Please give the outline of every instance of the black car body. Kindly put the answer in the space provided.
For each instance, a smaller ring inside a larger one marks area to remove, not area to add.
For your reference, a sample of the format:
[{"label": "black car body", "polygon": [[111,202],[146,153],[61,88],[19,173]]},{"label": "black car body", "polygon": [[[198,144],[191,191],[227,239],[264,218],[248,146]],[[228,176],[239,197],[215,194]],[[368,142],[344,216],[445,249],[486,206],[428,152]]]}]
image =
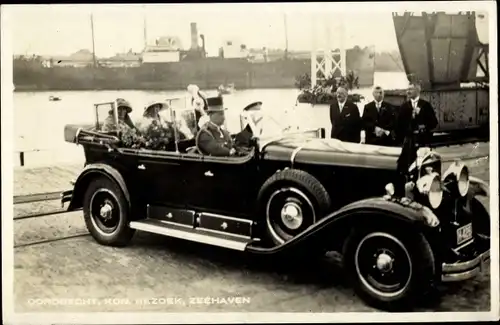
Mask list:
[{"label": "black car body", "polygon": [[[294,254],[321,255],[328,251],[337,251],[343,254],[343,263],[358,293],[368,302],[382,308],[401,308],[436,283],[466,280],[478,274],[489,259],[490,239],[490,216],[477,197],[489,195],[489,187],[485,182],[469,176],[467,167],[458,161],[443,173],[441,157],[434,150],[421,155],[408,171],[405,196],[395,196],[393,182],[398,181],[397,161],[402,149],[349,143],[324,138],[324,131],[278,132],[253,139],[248,154],[236,157],[215,157],[198,154],[194,138],[173,141],[169,150],[132,149],[123,147],[118,133],[102,133],[98,121],[93,128],[69,124],[65,130],[66,141],[82,145],[85,151],[86,163],[72,190],[63,193],[63,203],[69,201],[69,210],[84,208],[85,220],[91,234],[100,244],[121,246],[127,244],[135,229],[258,254]],[[171,109],[170,116],[176,115],[177,109]]]}]

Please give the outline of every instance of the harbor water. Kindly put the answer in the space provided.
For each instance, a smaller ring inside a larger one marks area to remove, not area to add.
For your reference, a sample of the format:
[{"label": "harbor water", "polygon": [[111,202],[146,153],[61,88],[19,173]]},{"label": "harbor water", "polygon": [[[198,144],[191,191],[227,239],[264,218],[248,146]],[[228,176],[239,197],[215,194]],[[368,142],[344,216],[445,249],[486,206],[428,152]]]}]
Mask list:
[{"label": "harbor water", "polygon": [[[132,118],[138,118],[142,115],[144,108],[150,101],[182,96],[186,95],[186,91],[158,91],[154,92],[142,91],[125,91],[61,91],[39,92],[17,92],[13,94],[14,98],[14,166],[21,166],[20,152],[24,157],[24,166],[29,167],[45,166],[66,163],[72,163],[85,162],[82,148],[73,144],[64,142],[64,135],[63,131],[66,124],[93,123],[94,119],[93,103],[112,101],[119,97],[127,99],[133,106]],[[226,117],[229,131],[237,132],[239,128],[239,114],[244,106],[254,101],[263,101],[263,109],[278,120],[283,120],[283,115],[294,110],[294,118],[299,120],[304,126],[329,128],[328,108],[324,107],[310,107],[310,105],[296,105],[298,89],[253,89],[251,90],[237,90],[232,94],[224,96],[225,105],[228,109]],[[406,87],[407,81],[404,73],[375,73],[375,84],[387,89],[392,89]],[[363,95],[367,100],[371,100],[371,88],[363,88],[353,91]],[[61,101],[49,101],[50,96],[60,97]],[[364,103],[360,103],[360,112]]]}]

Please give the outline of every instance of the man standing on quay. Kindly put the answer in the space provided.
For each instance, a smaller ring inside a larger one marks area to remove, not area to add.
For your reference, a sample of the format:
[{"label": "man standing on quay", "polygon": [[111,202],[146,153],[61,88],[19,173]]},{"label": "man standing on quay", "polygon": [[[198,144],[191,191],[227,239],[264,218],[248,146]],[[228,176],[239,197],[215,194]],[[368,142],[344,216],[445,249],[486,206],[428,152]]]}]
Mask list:
[{"label": "man standing on quay", "polygon": [[399,111],[396,127],[396,135],[398,144],[402,145],[406,136],[417,135],[417,141],[420,146],[426,146],[430,144],[433,129],[437,127],[438,123],[434,110],[431,104],[427,101],[420,99],[420,95],[421,89],[419,85],[415,84],[411,84],[408,89],[407,93],[409,100],[402,104]]},{"label": "man standing on quay", "polygon": [[363,126],[366,133],[366,144],[385,146],[393,146],[395,143],[395,131],[394,131],[396,120],[395,110],[393,106],[384,101],[384,91],[380,86],[374,87],[373,94],[374,100],[371,102],[365,105],[362,120],[363,118]]},{"label": "man standing on quay", "polygon": [[339,87],[336,92],[337,99],[330,107],[330,118],[332,126],[331,133],[331,138],[334,138],[344,142],[349,142],[360,143],[361,139],[362,120],[357,105],[347,100],[348,94],[346,89],[342,87]]}]

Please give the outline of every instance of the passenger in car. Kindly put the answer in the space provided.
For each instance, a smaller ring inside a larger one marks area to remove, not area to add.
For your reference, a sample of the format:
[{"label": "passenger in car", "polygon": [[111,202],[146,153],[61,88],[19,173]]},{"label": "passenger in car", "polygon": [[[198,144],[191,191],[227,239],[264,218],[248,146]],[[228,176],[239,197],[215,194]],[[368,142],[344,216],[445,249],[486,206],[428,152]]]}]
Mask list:
[{"label": "passenger in car", "polygon": [[145,107],[142,119],[138,121],[137,126],[140,130],[144,130],[148,128],[154,121],[161,126],[165,126],[165,122],[161,116],[160,117],[160,112],[168,108],[168,104],[163,102],[157,101],[153,101]]},{"label": "passenger in car", "polygon": [[118,125],[116,125],[114,115],[114,111],[110,109],[108,116],[105,120],[102,127],[103,131],[107,132],[118,131],[123,130],[128,128],[133,129],[137,129],[133,123],[129,115],[132,111],[132,108],[129,102],[122,98],[118,98],[116,101],[118,114]]},{"label": "passenger in car", "polygon": [[188,92],[191,96],[191,104],[195,111],[196,117],[196,124],[198,128],[201,128],[209,119],[207,114],[208,104],[206,95],[200,91],[198,86],[190,84],[187,88]]},{"label": "passenger in car", "polygon": [[201,154],[215,156],[232,156],[236,154],[236,149],[235,149],[229,132],[221,128],[225,119],[225,115],[224,113],[226,109],[223,106],[223,101],[222,97],[207,98],[208,106],[207,113],[210,119],[206,124],[202,126],[196,137],[196,145]]}]

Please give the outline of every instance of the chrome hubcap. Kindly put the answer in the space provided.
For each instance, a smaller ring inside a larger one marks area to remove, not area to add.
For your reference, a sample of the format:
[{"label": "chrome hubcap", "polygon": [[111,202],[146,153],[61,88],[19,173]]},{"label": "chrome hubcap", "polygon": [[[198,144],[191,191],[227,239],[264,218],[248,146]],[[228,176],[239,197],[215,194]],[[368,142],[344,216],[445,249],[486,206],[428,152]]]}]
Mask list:
[{"label": "chrome hubcap", "polygon": [[289,202],[284,205],[281,211],[281,218],[284,225],[290,229],[294,229],[292,230],[298,229],[301,225],[303,221],[303,217],[301,208],[297,203],[293,202]]},{"label": "chrome hubcap", "polygon": [[385,273],[391,271],[393,266],[394,259],[389,255],[385,253],[382,253],[377,256],[376,261],[376,268],[380,271]]},{"label": "chrome hubcap", "polygon": [[382,232],[375,232],[365,236],[360,242],[354,254],[354,261],[357,274],[363,285],[374,294],[388,298],[392,298],[401,294],[408,286],[412,278],[412,261],[409,253],[404,244],[396,237],[388,233]]},{"label": "chrome hubcap", "polygon": [[113,208],[109,202],[106,202],[105,204],[101,206],[100,211],[100,217],[104,219],[104,220],[108,220],[111,219],[112,215],[112,212]]}]

